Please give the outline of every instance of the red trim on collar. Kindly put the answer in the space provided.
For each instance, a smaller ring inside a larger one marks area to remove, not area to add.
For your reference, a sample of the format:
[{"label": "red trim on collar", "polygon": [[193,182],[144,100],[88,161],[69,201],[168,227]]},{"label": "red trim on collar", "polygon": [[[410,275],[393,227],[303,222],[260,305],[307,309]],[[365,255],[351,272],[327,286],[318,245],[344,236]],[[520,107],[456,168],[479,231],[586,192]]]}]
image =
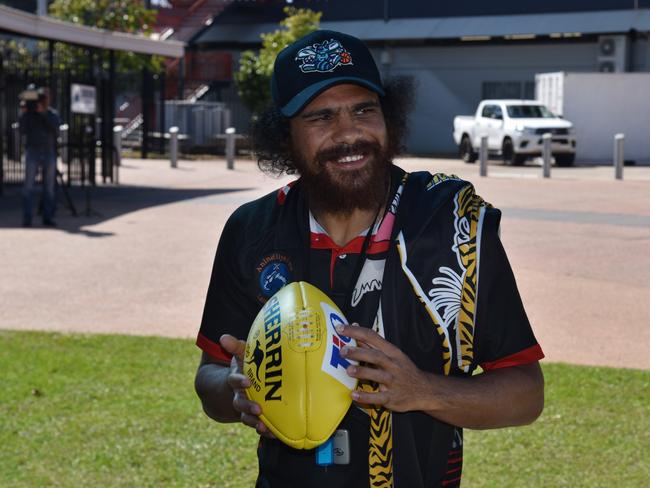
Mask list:
[{"label": "red trim on collar", "polygon": [[[360,253],[363,247],[365,236],[361,235],[354,238],[344,246],[338,246],[327,234],[311,232],[310,235],[310,244],[312,249],[328,249],[334,251],[339,254]],[[367,251],[368,254],[375,254],[387,251],[389,248],[389,241],[375,242],[375,236],[373,235]]]},{"label": "red trim on collar", "polygon": [[[333,287],[333,277],[336,260],[340,255],[349,254],[361,254],[366,236],[362,235],[354,238],[344,246],[339,246],[326,234],[322,233],[310,232],[310,245],[312,249],[330,250],[330,287]],[[374,242],[376,235],[373,235],[367,250],[367,254],[376,254],[386,252],[389,248],[389,241]]]},{"label": "red trim on collar", "polygon": [[513,354],[497,360],[484,363],[481,364],[481,368],[485,371],[514,366],[527,364],[544,359],[544,354],[539,344],[535,344],[535,345]]},{"label": "red trim on collar", "polygon": [[277,195],[277,203],[282,206],[285,202],[287,196],[292,187],[295,185],[298,180],[293,180],[283,187],[278,190]]}]

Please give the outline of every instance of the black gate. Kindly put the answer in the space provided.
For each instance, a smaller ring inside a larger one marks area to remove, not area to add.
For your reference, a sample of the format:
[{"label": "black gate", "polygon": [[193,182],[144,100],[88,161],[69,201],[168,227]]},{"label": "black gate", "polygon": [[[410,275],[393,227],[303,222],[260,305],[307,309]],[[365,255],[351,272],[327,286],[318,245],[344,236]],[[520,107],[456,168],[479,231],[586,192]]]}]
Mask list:
[{"label": "black gate", "polygon": [[[34,65],[27,69],[19,70],[11,58],[12,52],[5,51],[0,54],[0,195],[5,185],[22,184],[25,176],[23,152],[18,125],[18,120],[21,112],[19,95],[30,83],[50,89],[51,106],[58,111],[63,123],[59,146],[60,166],[59,182],[69,186],[73,184],[94,186],[97,182],[97,175],[101,176],[102,182],[113,182],[114,168],[116,157],[113,139],[113,124],[115,100],[113,79],[114,73],[114,60],[111,52],[88,49],[84,51],[87,61],[88,73],[76,73],[72,70],[56,71],[52,66],[62,66],[52,58],[54,50],[49,42],[50,49],[35,59]],[[96,111],[92,114],[76,113],[72,111],[71,89],[73,85],[86,85],[96,89]]]}]

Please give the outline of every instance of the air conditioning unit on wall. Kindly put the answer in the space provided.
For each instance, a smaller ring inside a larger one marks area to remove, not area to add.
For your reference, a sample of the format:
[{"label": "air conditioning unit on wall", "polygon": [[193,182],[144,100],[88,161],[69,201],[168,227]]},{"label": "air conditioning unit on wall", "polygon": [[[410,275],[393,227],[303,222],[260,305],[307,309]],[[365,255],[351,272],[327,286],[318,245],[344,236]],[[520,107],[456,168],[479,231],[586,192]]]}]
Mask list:
[{"label": "air conditioning unit on wall", "polygon": [[609,36],[600,36],[598,40],[598,52],[597,63],[599,72],[623,72],[627,71],[628,65],[628,54],[629,44],[625,35],[613,35]]}]

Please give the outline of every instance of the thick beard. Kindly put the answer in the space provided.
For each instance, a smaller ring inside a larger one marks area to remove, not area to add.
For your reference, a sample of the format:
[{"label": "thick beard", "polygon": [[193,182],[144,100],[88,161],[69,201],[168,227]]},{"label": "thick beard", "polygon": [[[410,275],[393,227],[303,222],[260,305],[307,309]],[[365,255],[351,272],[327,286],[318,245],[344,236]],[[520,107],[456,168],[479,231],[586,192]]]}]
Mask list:
[{"label": "thick beard", "polygon": [[[350,215],[355,209],[362,210],[376,210],[385,203],[388,189],[391,159],[389,152],[376,143],[365,141],[360,141],[352,145],[341,145],[319,152],[311,164],[307,163],[301,155],[294,152],[293,161],[300,174],[308,195],[311,211],[343,215]],[[362,169],[337,172],[329,172],[325,162],[356,154],[367,154],[371,156],[369,162]]]}]

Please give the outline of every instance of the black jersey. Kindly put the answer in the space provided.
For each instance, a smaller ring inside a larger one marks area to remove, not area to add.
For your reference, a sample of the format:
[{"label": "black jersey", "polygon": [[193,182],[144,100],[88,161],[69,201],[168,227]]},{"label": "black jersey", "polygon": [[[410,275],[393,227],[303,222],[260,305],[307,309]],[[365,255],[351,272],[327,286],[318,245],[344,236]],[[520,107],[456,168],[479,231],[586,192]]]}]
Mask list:
[{"label": "black jersey", "polygon": [[[458,281],[451,266],[440,266],[433,280],[420,278],[408,269],[405,251],[417,257],[417,250],[404,240],[412,240],[406,226],[396,223],[398,233],[392,230],[401,195],[404,172],[393,166],[391,174],[392,203],[381,220],[370,230],[372,234],[364,256],[360,255],[366,235],[360,235],[344,246],[337,246],[310,216],[306,197],[298,181],[260,199],[241,206],[228,220],[219,242],[197,344],[204,351],[225,364],[231,359],[219,346],[219,338],[224,332],[246,340],[249,328],[263,303],[286,283],[300,280],[309,281],[330,296],[352,321],[371,327],[378,309],[384,336],[399,347],[421,370],[444,375],[451,361],[445,359],[448,345],[432,322],[431,311],[443,322],[453,320],[454,307],[448,303],[448,288]],[[499,212],[491,209],[483,215],[480,245],[481,278],[477,285],[480,299],[476,304],[472,367],[467,372],[479,364],[486,370],[537,361],[543,357],[526,317],[507,258],[498,237]],[[421,412],[393,413],[394,487],[457,486],[460,482],[462,463],[462,430],[439,421]],[[366,412],[353,405],[339,427],[351,432],[351,464],[344,466],[336,465],[326,468],[317,466],[314,451],[292,449],[276,440],[261,439],[258,454],[260,466],[258,486],[369,487],[368,466],[369,418]],[[441,248],[435,222],[421,226],[428,229],[425,245]],[[432,176],[420,175],[422,184],[409,191],[416,195],[433,189]],[[420,299],[415,298],[416,277],[422,282],[431,281],[432,288],[422,291]],[[446,249],[446,261],[458,251],[457,242]],[[424,294],[429,297],[429,312],[421,303]],[[418,219],[410,210],[403,219]],[[455,365],[450,374],[464,374]],[[463,233],[457,229],[454,239]],[[400,240],[402,252],[395,243]]]}]

